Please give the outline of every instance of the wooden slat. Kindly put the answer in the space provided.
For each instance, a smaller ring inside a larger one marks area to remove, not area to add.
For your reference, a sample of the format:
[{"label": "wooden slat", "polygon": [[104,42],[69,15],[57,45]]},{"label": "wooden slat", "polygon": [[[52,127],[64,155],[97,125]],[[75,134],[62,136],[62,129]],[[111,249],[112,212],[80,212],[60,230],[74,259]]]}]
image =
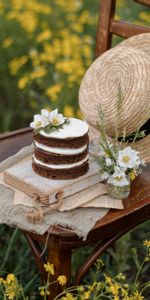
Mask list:
[{"label": "wooden slat", "polygon": [[0,134],[0,141],[10,137],[16,136],[22,134],[29,132],[33,131],[32,130],[31,128],[27,127],[25,128],[24,128],[13,131],[6,133],[4,133]]},{"label": "wooden slat", "polygon": [[10,156],[14,154],[21,149],[21,148],[31,144],[32,142],[32,131],[30,128],[27,128],[23,129],[8,133],[9,134],[5,134],[0,137],[0,161],[2,161]]},{"label": "wooden slat", "polygon": [[131,36],[143,33],[150,33],[150,27],[136,25],[125,21],[120,21],[112,20],[111,22],[110,29],[111,33],[122,37],[125,38],[131,37]]},{"label": "wooden slat", "polygon": [[150,0],[134,0],[134,1],[144,5],[150,7]]},{"label": "wooden slat", "polygon": [[100,55],[108,49],[111,45],[111,38],[112,34],[110,31],[110,24],[111,20],[114,16],[115,10],[115,5],[116,1],[114,0],[101,0],[100,3],[99,15],[97,27],[96,42],[96,57]]}]

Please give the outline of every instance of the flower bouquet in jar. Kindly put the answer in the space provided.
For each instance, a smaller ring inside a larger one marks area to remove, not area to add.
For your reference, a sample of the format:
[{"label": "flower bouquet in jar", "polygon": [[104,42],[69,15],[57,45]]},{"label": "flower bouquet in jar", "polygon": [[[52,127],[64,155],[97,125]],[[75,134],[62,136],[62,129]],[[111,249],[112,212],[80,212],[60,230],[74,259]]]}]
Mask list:
[{"label": "flower bouquet in jar", "polygon": [[132,142],[129,146],[126,140],[125,128],[121,139],[119,138],[118,127],[119,109],[121,106],[121,97],[119,92],[118,116],[116,118],[116,135],[112,142],[107,136],[105,130],[105,117],[103,112],[101,108],[99,110],[99,122],[98,127],[99,125],[100,139],[100,150],[97,159],[98,164],[100,173],[104,175],[107,181],[108,189],[108,193],[114,198],[123,199],[127,197],[130,193],[130,187],[131,181],[135,179],[136,175],[137,177],[141,171],[141,167],[145,165],[145,161],[139,157],[139,152],[135,150],[131,147],[137,139],[142,137],[145,135],[144,131],[137,130],[137,131],[132,138]]}]

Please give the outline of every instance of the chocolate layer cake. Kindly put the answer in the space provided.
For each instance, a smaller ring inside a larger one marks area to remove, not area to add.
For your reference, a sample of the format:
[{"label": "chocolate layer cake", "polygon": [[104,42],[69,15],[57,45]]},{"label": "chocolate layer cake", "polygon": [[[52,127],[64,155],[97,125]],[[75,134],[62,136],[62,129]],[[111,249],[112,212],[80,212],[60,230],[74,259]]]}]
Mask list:
[{"label": "chocolate layer cake", "polygon": [[69,118],[69,124],[65,124],[63,127],[58,130],[47,133],[42,129],[38,133],[34,133],[34,149],[33,160],[32,165],[35,172],[42,176],[53,179],[71,179],[76,178],[85,174],[88,170],[88,141],[89,143],[88,134],[88,125],[83,121],[73,118]]}]

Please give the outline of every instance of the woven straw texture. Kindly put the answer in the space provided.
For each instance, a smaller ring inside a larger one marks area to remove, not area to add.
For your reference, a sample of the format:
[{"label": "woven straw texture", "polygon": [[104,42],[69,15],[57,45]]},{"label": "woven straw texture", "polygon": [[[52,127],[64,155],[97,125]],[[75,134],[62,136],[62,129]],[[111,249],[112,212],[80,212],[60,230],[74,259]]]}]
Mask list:
[{"label": "woven straw texture", "polygon": [[93,126],[97,128],[99,117],[99,107],[101,106],[103,111],[105,114],[105,124],[106,132],[109,136],[113,137],[115,134],[116,125],[117,105],[118,88],[120,85],[121,88],[123,99],[119,118],[120,122],[119,126],[120,132],[125,128],[127,134],[134,132],[149,119],[150,107],[150,62],[149,55],[139,50],[128,47],[117,47],[106,52],[98,58],[95,61],[87,71],[82,81],[79,94],[79,102],[81,110],[86,120]]},{"label": "woven straw texture", "polygon": [[[125,126],[128,134],[136,130],[150,118],[150,88],[149,84],[150,76],[150,33],[144,33],[129,38],[120,43],[114,48],[106,52],[95,61],[86,73],[81,86],[79,96],[79,101],[81,109],[85,118],[89,124],[89,131],[90,139],[96,148],[98,147],[99,133],[97,129],[98,111],[98,107],[100,104],[105,114],[106,120],[105,124],[107,133],[108,133],[109,137],[114,135],[116,114],[115,107],[118,83],[121,87],[124,99],[123,101],[122,112],[120,120],[120,129]],[[149,135],[132,145],[132,147],[139,151],[140,155],[146,162],[150,162],[150,137]],[[87,98],[87,93],[89,94]]]},{"label": "woven straw texture", "polygon": [[142,33],[144,34],[139,34],[124,40],[125,41],[123,41],[116,46],[117,48],[120,47],[133,47],[135,48],[143,51],[149,55],[150,55],[150,33]]}]

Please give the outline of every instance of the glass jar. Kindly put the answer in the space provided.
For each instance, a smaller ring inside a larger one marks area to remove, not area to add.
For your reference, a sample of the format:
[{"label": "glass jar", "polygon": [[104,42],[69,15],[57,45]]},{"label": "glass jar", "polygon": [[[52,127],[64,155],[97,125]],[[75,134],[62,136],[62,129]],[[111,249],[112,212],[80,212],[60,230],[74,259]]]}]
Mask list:
[{"label": "glass jar", "polygon": [[108,194],[113,198],[120,199],[124,199],[128,197],[130,193],[130,181],[129,184],[124,186],[117,186],[110,183],[107,183],[108,190]]}]

